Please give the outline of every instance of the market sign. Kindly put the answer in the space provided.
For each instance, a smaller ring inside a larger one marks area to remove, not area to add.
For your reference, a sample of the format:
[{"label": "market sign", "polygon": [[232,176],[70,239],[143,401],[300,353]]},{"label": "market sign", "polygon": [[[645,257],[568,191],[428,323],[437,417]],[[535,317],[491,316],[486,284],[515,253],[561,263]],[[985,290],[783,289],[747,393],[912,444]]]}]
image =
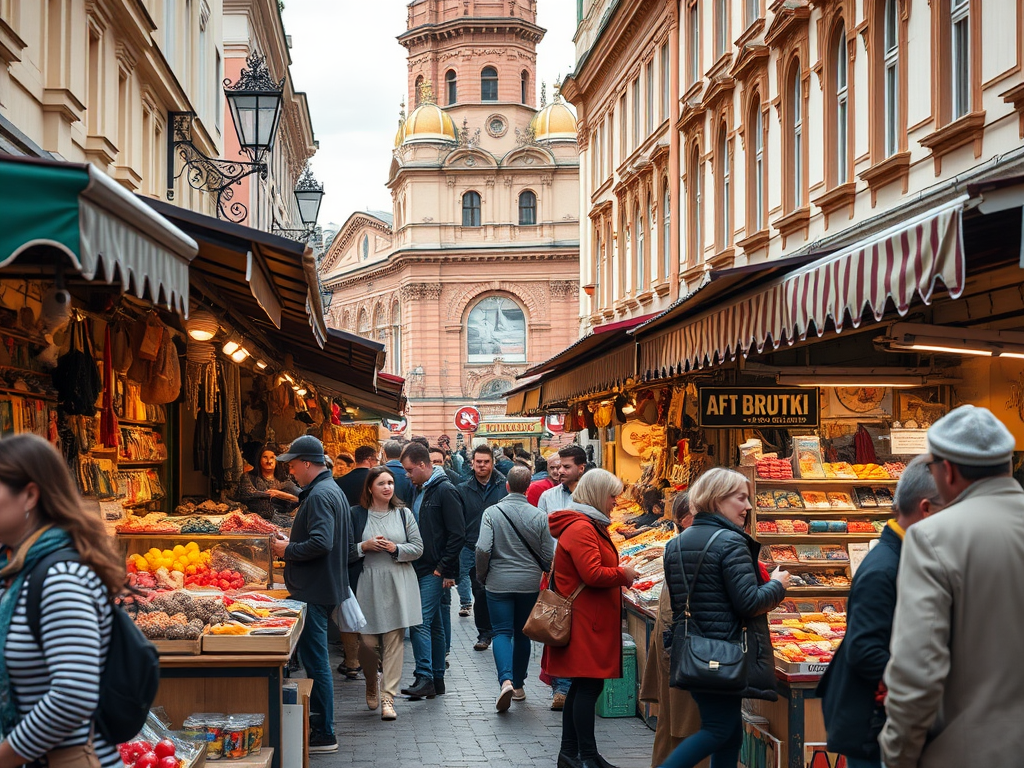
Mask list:
[{"label": "market sign", "polygon": [[505,419],[498,421],[482,421],[476,431],[475,437],[490,437],[494,438],[511,437],[541,437],[544,432],[543,420],[538,419]]},{"label": "market sign", "polygon": [[407,418],[403,417],[396,420],[384,418],[383,421],[384,426],[393,434],[399,435],[404,433],[408,426]]},{"label": "market sign", "polygon": [[739,428],[768,427],[794,428],[799,427],[816,427],[819,423],[819,390],[815,388],[793,387],[704,387],[699,389],[699,425],[703,427],[735,427]]},{"label": "market sign", "polygon": [[479,410],[473,406],[464,406],[457,411],[454,418],[454,426],[461,432],[475,432],[480,424],[481,414]]}]

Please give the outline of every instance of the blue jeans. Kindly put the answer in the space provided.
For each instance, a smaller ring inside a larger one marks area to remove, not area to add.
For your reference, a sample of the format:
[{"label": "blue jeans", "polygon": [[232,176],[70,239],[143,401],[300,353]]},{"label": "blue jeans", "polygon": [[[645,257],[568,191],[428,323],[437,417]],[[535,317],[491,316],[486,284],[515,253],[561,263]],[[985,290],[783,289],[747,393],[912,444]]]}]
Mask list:
[{"label": "blue jeans", "polygon": [[333,677],[328,654],[328,618],[333,606],[307,604],[306,620],[296,647],[306,673],[313,681],[310,702],[311,715],[315,714],[322,718],[322,725],[316,729],[327,735],[334,735],[334,694]]},{"label": "blue jeans", "polygon": [[573,679],[567,678],[553,678],[552,690],[553,694],[560,693],[563,695],[567,695]]},{"label": "blue jeans", "polygon": [[700,730],[680,743],[660,768],[692,768],[705,758],[711,755],[711,768],[733,768],[737,765],[743,734],[741,707],[742,699],[738,696],[694,692],[692,696],[697,704],[701,719]]},{"label": "blue jeans", "polygon": [[460,600],[460,606],[470,606],[473,602],[473,595],[470,574],[470,569],[475,567],[475,548],[468,547],[464,547],[460,553],[460,571],[456,586]]},{"label": "blue jeans", "polygon": [[882,768],[882,764],[880,760],[873,760],[846,756],[846,760],[847,768]]},{"label": "blue jeans", "polygon": [[441,603],[441,615],[445,638],[445,651],[446,655],[450,652],[452,637],[451,608],[452,601],[451,596],[451,588],[444,588],[442,592]]},{"label": "blue jeans", "polygon": [[523,634],[522,630],[537,600],[538,593],[495,593],[487,590],[486,595],[493,630],[492,649],[498,676],[499,685],[508,680],[512,682],[514,688],[522,688],[526,677],[532,648],[530,639]]},{"label": "blue jeans", "polygon": [[419,578],[419,584],[423,623],[409,629],[416,663],[414,674],[431,678],[443,678],[445,671],[445,638],[442,611],[443,581],[441,577],[430,574]]}]

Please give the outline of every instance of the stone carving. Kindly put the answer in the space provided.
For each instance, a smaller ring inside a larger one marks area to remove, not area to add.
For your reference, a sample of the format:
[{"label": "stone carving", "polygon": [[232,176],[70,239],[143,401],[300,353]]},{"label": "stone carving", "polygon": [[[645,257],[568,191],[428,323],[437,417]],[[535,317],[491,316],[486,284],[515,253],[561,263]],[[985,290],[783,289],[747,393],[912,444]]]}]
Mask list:
[{"label": "stone carving", "polygon": [[553,298],[565,298],[569,297],[578,299],[579,295],[579,285],[578,281],[551,281],[549,284],[551,294]]}]

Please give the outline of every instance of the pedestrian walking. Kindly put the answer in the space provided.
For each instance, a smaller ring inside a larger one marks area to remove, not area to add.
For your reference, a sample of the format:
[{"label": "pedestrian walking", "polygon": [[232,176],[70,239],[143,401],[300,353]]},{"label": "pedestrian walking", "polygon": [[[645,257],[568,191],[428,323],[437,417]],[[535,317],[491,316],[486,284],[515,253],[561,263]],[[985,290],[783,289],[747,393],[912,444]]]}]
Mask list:
[{"label": "pedestrian walking", "polygon": [[337,484],[345,495],[350,507],[360,504],[367,476],[370,470],[379,465],[377,448],[365,445],[357,447],[354,453],[355,466],[342,477],[336,479]]},{"label": "pedestrian walking", "polygon": [[[540,496],[546,491],[557,486],[560,482],[559,476],[561,459],[558,453],[553,453],[544,463],[545,472],[535,474],[526,495],[529,503],[539,507]],[[538,460],[538,467],[541,461]]]},{"label": "pedestrian walking", "polygon": [[596,703],[603,689],[604,680],[622,677],[621,587],[632,585],[637,574],[631,566],[620,567],[618,554],[607,529],[611,522],[608,516],[624,486],[620,480],[606,470],[594,470],[584,475],[576,487],[570,507],[549,515],[550,532],[559,540],[554,556],[552,590],[567,597],[583,586],[573,603],[570,639],[565,647],[545,647],[546,668],[550,674],[572,680],[562,711],[562,730],[560,750],[557,760],[558,768],[606,768],[609,764],[599,755],[595,734]]},{"label": "pedestrian walking", "polygon": [[[665,646],[663,633],[673,625],[671,599],[661,599],[649,643],[647,660],[643,672],[639,699],[652,704],[652,715],[657,717],[651,765],[659,767],[684,738],[700,730],[700,717],[696,704],[690,692],[670,686],[669,648]],[[673,497],[672,516],[678,532],[686,530],[693,523],[693,513],[689,504],[688,493],[684,492]],[[698,768],[706,768],[709,763],[707,759],[698,764]]]},{"label": "pedestrian walking", "polygon": [[[537,507],[550,516],[554,512],[569,508],[573,502],[573,493],[578,483],[587,470],[587,453],[580,445],[568,445],[558,451],[559,460],[556,465],[558,473],[558,484],[541,494]],[[551,710],[562,710],[571,682],[568,678],[559,678],[549,675],[552,685]]]},{"label": "pedestrian walking", "polygon": [[368,471],[360,504],[351,509],[353,542],[350,553],[350,579],[367,623],[359,633],[360,643],[359,655],[366,682],[366,703],[371,711],[381,707],[381,720],[396,720],[397,714],[393,703],[400,685],[404,653],[405,629],[423,623],[418,582],[412,563],[423,554],[423,542],[414,515],[394,494],[394,478],[389,468],[378,466]]},{"label": "pedestrian walking", "polygon": [[695,514],[692,526],[669,542],[664,555],[665,582],[671,602],[674,624],[683,621],[688,599],[689,623],[702,637],[744,644],[746,651],[746,686],[734,692],[692,691],[700,713],[700,731],[686,738],[662,764],[663,768],[691,768],[710,755],[712,765],[736,766],[743,735],[741,711],[742,698],[777,699],[773,656],[766,614],[783,601],[790,574],[778,568],[769,577],[758,565],[760,546],[744,529],[750,508],[748,478],[732,469],[714,468],[703,474],[690,488],[689,500]]},{"label": "pedestrian walking", "polygon": [[383,445],[383,450],[384,465],[390,469],[395,479],[395,496],[407,505],[411,505],[415,492],[414,487],[400,460],[403,448],[403,444],[397,440],[387,440]]},{"label": "pedestrian walking", "polygon": [[[122,765],[116,744],[108,744],[92,724],[101,693],[100,677],[110,645],[112,630],[111,600],[123,592],[126,574],[124,562],[97,516],[86,513],[63,459],[46,440],[31,433],[0,439],[0,544],[5,548],[0,558],[0,643],[5,661],[0,667],[0,689],[5,693],[0,719],[4,740],[0,748],[0,761],[5,765],[65,764],[113,767]],[[27,614],[29,580],[35,568],[43,581],[36,634],[30,627]],[[76,556],[78,561],[50,560],[63,550]]]},{"label": "pedestrian walking", "polygon": [[455,485],[461,484],[464,479],[453,469],[447,466],[445,453],[442,448],[435,446],[430,446],[429,451],[432,465],[436,467],[441,467],[445,472],[451,482]]},{"label": "pedestrian walking", "polygon": [[491,448],[484,443],[475,448],[472,455],[473,476],[458,486],[466,520],[466,542],[461,554],[460,565],[460,576],[457,584],[460,600],[459,616],[468,616],[471,606],[477,630],[477,639],[474,650],[485,651],[491,644],[491,623],[483,587],[477,578],[475,549],[480,530],[481,520],[484,510],[507,495],[505,475],[495,470]]},{"label": "pedestrian walking", "polygon": [[496,712],[508,711],[511,701],[522,701],[526,698],[524,687],[532,646],[522,630],[537,600],[542,575],[548,570],[554,552],[546,515],[527,502],[525,493],[530,483],[530,470],[521,466],[511,470],[506,481],[508,496],[483,511],[476,549],[476,572],[478,580],[483,584],[493,629],[492,648],[500,689],[496,703]]},{"label": "pedestrian walking", "polygon": [[289,537],[278,533],[273,543],[273,555],[285,561],[284,578],[286,587],[293,598],[306,603],[305,624],[297,644],[299,656],[306,673],[313,681],[310,703],[311,731],[308,744],[310,753],[336,752],[338,747],[334,729],[334,687],[328,649],[328,620],[335,607],[347,598],[349,590],[348,572],[349,505],[326,465],[323,444],[314,436],[304,435],[293,441],[286,453],[278,456],[278,460],[287,464],[290,472],[302,489],[299,495],[300,504]]},{"label": "pedestrian walking", "polygon": [[445,632],[441,614],[443,593],[454,585],[459,573],[459,556],[465,542],[465,520],[459,495],[442,468],[432,466],[428,449],[417,443],[411,443],[403,449],[401,460],[411,480],[417,487],[412,509],[423,541],[423,553],[414,563],[419,587],[422,612],[422,623],[409,629],[416,662],[413,684],[400,692],[412,699],[429,698],[445,693]]},{"label": "pedestrian walking", "polygon": [[908,529],[944,507],[928,465],[930,456],[922,455],[909,462],[895,489],[893,507],[896,516],[888,522],[879,539],[878,545],[871,550],[857,569],[847,601],[847,632],[817,689],[822,704],[829,750],[846,757],[848,768],[882,768],[878,738],[885,720],[883,674],[890,657],[890,644],[893,620],[897,599],[897,577],[903,540]]},{"label": "pedestrian walking", "polygon": [[890,659],[883,679],[888,689],[886,704],[887,720],[879,739],[883,763],[890,768],[951,768],[1019,765],[1024,745],[1024,670],[1014,655],[1024,644],[1024,618],[1012,607],[1019,603],[1024,574],[1024,490],[1011,474],[1015,437],[987,408],[964,405],[952,411],[928,429],[929,468],[946,509],[906,530],[900,560]]}]

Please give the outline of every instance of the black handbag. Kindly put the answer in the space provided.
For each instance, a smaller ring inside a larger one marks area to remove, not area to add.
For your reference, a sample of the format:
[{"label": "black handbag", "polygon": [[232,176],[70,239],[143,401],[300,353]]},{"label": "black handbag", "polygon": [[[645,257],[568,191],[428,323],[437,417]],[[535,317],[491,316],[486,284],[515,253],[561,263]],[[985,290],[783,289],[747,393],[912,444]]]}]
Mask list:
[{"label": "black handbag", "polygon": [[[687,580],[681,546],[678,553],[682,579],[687,592],[682,621],[676,621],[673,628],[670,658],[670,685],[683,690],[726,693],[742,691],[746,686],[747,630],[743,628],[741,643],[737,643],[703,636],[693,629],[699,629],[694,621],[691,629],[690,599],[693,589]],[[696,585],[703,562],[710,547],[723,530],[719,530],[710,537],[700,554],[692,584]]]}]

